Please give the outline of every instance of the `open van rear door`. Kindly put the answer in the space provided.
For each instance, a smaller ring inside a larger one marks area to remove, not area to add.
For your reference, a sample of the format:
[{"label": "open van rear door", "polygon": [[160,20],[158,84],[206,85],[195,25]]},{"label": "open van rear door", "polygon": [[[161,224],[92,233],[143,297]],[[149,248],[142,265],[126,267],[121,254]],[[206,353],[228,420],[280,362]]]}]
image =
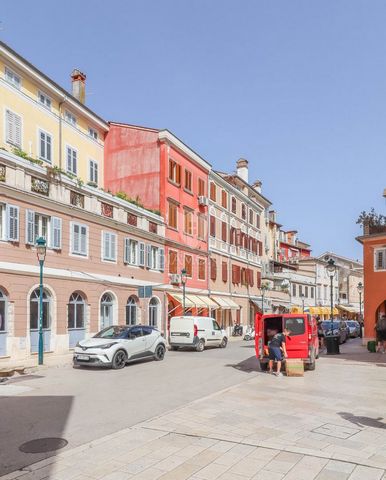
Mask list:
[{"label": "open van rear door", "polygon": [[293,358],[306,359],[309,355],[309,347],[308,330],[307,315],[305,314],[294,315],[294,314],[287,315],[283,314],[283,327],[290,331],[289,337],[287,337],[286,346],[288,357]]},{"label": "open van rear door", "polygon": [[264,354],[264,334],[263,315],[259,312],[257,312],[255,318],[255,347],[256,357],[258,358],[262,358]]}]

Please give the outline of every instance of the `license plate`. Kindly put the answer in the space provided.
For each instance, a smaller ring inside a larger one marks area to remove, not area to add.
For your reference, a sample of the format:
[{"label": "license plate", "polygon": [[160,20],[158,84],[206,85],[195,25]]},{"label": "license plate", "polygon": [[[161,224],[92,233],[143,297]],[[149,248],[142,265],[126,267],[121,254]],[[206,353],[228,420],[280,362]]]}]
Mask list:
[{"label": "license plate", "polygon": [[90,360],[90,357],[87,355],[77,355],[77,360],[81,360],[86,361]]}]

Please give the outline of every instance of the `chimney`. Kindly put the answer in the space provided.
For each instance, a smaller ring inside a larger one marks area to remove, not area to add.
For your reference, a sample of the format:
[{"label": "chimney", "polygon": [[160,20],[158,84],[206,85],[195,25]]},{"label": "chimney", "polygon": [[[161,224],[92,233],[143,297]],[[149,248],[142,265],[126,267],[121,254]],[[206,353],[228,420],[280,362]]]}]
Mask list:
[{"label": "chimney", "polygon": [[72,83],[72,95],[83,104],[85,103],[85,85],[86,75],[81,72],[77,69],[74,69],[71,75]]},{"label": "chimney", "polygon": [[248,160],[241,158],[237,161],[236,165],[237,167],[237,175],[247,183],[248,183]]},{"label": "chimney", "polygon": [[269,220],[272,222],[276,223],[276,211],[274,210],[270,210],[269,213]]},{"label": "chimney", "polygon": [[259,193],[261,193],[262,189],[261,190],[262,184],[263,183],[259,180],[257,180],[252,184],[252,188]]}]

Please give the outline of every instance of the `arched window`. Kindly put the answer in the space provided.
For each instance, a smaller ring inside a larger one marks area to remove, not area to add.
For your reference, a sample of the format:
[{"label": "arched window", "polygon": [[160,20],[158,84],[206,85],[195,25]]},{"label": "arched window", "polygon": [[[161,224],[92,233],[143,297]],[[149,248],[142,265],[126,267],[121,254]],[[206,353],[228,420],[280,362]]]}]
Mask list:
[{"label": "arched window", "polygon": [[137,321],[137,304],[136,300],[134,296],[130,296],[128,299],[126,306],[126,324],[129,325],[136,325]]},{"label": "arched window", "polygon": [[[30,329],[35,330],[39,329],[40,305],[40,288],[36,288],[32,293],[30,299]],[[49,329],[51,321],[50,316],[50,302],[51,298],[49,294],[46,290],[43,290],[43,318],[42,325],[43,329]]]},{"label": "arched window", "polygon": [[150,299],[149,306],[149,325],[151,326],[155,326],[155,328],[158,324],[159,316],[159,300],[154,297]]},{"label": "arched window", "polygon": [[83,298],[80,294],[75,292],[71,296],[69,301],[68,310],[68,329],[83,329],[85,322],[85,303]]},{"label": "arched window", "polygon": [[112,295],[108,293],[106,293],[102,296],[100,305],[101,309],[100,313],[101,321],[101,327],[102,329],[107,327],[113,324],[113,305],[114,303]]},{"label": "arched window", "polygon": [[6,325],[7,317],[6,319],[7,305],[7,298],[3,291],[1,289],[0,292],[0,332],[5,332],[7,327]]}]

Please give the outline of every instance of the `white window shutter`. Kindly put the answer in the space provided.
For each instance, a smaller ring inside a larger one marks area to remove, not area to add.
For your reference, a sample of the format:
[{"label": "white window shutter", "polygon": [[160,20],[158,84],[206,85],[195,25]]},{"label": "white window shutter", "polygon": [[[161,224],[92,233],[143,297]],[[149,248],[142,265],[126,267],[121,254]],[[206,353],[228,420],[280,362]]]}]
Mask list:
[{"label": "white window shutter", "polygon": [[164,271],[164,250],[163,248],[159,248],[158,250],[159,256],[159,269],[160,271]]},{"label": "white window shutter", "polygon": [[56,249],[61,249],[61,238],[62,222],[61,218],[55,217],[51,217],[51,248]]},{"label": "white window shutter", "polygon": [[124,263],[128,264],[129,263],[130,263],[129,259],[130,251],[129,253],[130,243],[128,238],[125,238],[124,247]]},{"label": "white window shutter", "polygon": [[14,120],[15,124],[14,128],[14,134],[15,138],[14,142],[17,146],[21,146],[22,142],[21,141],[21,117],[18,115],[14,115]]},{"label": "white window shutter", "polygon": [[116,259],[116,234],[110,234],[110,259],[115,261]]},{"label": "white window shutter", "polygon": [[145,244],[141,242],[139,244],[139,266],[145,266]]},{"label": "white window shutter", "polygon": [[34,232],[35,216],[35,212],[31,210],[26,210],[26,217],[25,238],[25,243],[29,245],[34,245],[35,243]]},{"label": "white window shutter", "polygon": [[79,253],[80,249],[80,226],[76,224],[73,224],[72,227],[72,249],[73,253]]},{"label": "white window shutter", "polygon": [[146,247],[146,266],[147,268],[151,268],[152,264],[151,263],[151,245],[147,244]]},{"label": "white window shutter", "polygon": [[87,254],[87,228],[84,226],[82,226],[80,230],[80,239],[81,253],[85,255]]},{"label": "white window shutter", "polygon": [[7,239],[10,241],[19,241],[19,207],[11,205],[6,205],[7,229]]}]

